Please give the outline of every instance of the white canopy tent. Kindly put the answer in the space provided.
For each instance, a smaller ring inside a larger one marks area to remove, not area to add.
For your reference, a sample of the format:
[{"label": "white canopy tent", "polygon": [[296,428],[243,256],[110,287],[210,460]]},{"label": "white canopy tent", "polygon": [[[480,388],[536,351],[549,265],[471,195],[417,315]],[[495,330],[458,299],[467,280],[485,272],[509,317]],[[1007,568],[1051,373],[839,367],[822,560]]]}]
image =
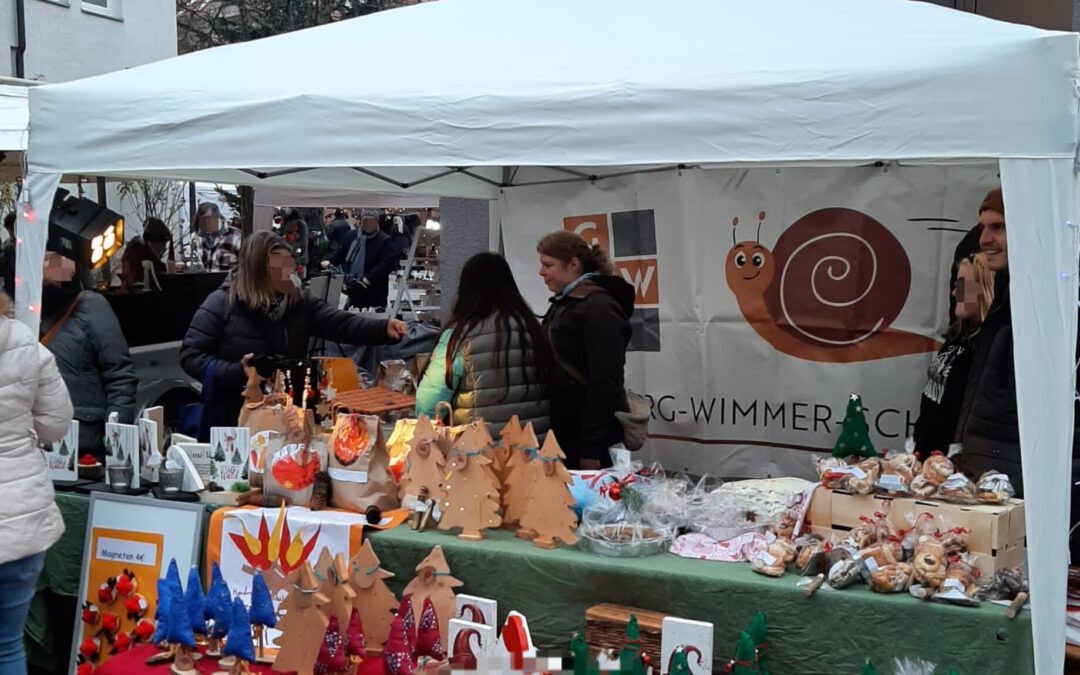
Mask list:
[{"label": "white canopy tent", "polygon": [[[1067,520],[1072,436],[1077,299],[1078,216],[1076,175],[1078,36],[1012,25],[909,0],[762,0],[751,2],[616,0],[443,0],[254,42],[195,53],[142,67],[32,91],[27,214],[46,211],[61,174],[173,178],[277,187],[493,198],[501,186],[539,180],[569,180],[674,164],[765,166],[799,163],[826,167],[878,161],[961,163],[999,159],[1009,224],[1017,386],[1024,459],[1037,673],[1061,673],[1063,663]],[[45,220],[20,217],[18,316],[36,328]],[[402,35],[443,35],[439,55],[402,46]],[[366,69],[348,56],[358,49],[387,56],[383,63]]]}]

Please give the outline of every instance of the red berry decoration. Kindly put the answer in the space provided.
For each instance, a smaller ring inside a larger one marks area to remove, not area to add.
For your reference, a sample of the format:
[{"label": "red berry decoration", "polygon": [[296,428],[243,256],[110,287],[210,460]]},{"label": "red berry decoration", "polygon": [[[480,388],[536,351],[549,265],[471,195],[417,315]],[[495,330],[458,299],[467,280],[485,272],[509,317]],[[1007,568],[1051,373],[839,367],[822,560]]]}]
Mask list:
[{"label": "red berry decoration", "polygon": [[612,500],[616,501],[620,500],[621,496],[621,486],[617,484],[611,487],[608,492],[609,495]]},{"label": "red berry decoration", "polygon": [[113,643],[114,653],[122,653],[128,650],[132,643],[132,639],[128,633],[121,632],[115,638]]},{"label": "red berry decoration", "polygon": [[116,582],[116,578],[110,578],[107,582],[102,584],[99,588],[98,595],[99,602],[103,604],[109,604],[115,601],[117,596],[115,586]]},{"label": "red berry decoration", "polygon": [[645,653],[641,653],[641,659],[644,667],[647,669],[651,666],[651,656]]},{"label": "red berry decoration", "polygon": [[137,588],[137,581],[134,574],[125,569],[123,573],[116,580],[115,587],[117,592],[124,597],[129,597],[133,595]]},{"label": "red berry decoration", "polygon": [[135,594],[125,600],[124,606],[129,618],[134,619],[142,618],[148,612],[148,604],[145,598],[140,594]]},{"label": "red berry decoration", "polygon": [[100,639],[96,638],[87,638],[79,647],[80,654],[88,661],[92,661],[96,659],[100,651]]},{"label": "red berry decoration", "polygon": [[133,632],[135,637],[142,642],[148,642],[153,637],[155,630],[155,623],[146,619],[142,619],[137,623]]},{"label": "red berry decoration", "polygon": [[100,619],[100,612],[96,606],[88,602],[83,602],[82,621],[90,625],[96,624]]},{"label": "red berry decoration", "polygon": [[107,612],[102,615],[102,628],[109,633],[114,633],[118,631],[120,623],[120,619],[119,615],[113,612]]},{"label": "red berry decoration", "polygon": [[91,675],[94,669],[92,663],[85,662],[78,665],[77,671],[77,675]]}]

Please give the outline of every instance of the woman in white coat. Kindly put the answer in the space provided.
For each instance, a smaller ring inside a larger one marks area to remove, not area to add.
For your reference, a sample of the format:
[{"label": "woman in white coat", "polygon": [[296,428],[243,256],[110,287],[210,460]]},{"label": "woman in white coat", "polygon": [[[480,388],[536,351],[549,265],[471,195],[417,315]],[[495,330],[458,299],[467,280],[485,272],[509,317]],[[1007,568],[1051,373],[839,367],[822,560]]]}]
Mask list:
[{"label": "woman in white coat", "polygon": [[46,474],[44,458],[37,444],[58,441],[67,433],[73,413],[70,397],[52,355],[36,338],[25,325],[10,318],[10,298],[0,293],[0,494],[3,498],[0,502],[0,675],[26,675],[23,632],[30,604],[44,561],[45,551],[63,535],[64,525],[55,502],[53,488]]}]

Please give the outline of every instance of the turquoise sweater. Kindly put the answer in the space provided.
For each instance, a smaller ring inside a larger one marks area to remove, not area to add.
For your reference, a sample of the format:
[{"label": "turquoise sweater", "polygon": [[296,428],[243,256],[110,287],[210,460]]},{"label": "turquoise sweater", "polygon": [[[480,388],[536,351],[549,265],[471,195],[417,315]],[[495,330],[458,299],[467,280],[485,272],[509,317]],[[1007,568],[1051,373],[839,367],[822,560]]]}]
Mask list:
[{"label": "turquoise sweater", "polygon": [[[454,359],[452,369],[452,381],[453,387],[446,387],[446,363],[448,342],[451,334],[451,330],[445,330],[441,335],[427,368],[418,388],[416,397],[417,401],[416,410],[417,417],[422,414],[434,419],[436,407],[440,401],[452,404],[464,372],[464,360],[460,350]],[[443,423],[452,424],[452,420],[444,419]]]}]

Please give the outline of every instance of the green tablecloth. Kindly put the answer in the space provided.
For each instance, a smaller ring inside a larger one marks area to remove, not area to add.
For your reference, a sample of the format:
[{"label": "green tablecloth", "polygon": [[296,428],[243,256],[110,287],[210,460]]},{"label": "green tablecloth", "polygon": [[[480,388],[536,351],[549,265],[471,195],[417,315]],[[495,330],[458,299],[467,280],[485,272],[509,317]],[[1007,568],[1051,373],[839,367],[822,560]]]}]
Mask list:
[{"label": "green tablecloth", "polygon": [[636,559],[607,558],[568,548],[542,550],[505,532],[494,532],[485,542],[469,543],[440,532],[417,533],[404,526],[370,536],[383,567],[398,574],[390,586],[398,593],[413,576],[413,569],[436,543],[442,546],[453,575],[465,583],[460,592],[498,599],[501,621],[509,610],[520,610],[527,618],[540,653],[566,649],[572,632],[584,629],[586,608],[599,603],[611,602],[716,624],[714,651],[718,660],[732,657],[739,630],[745,630],[757,609],[765,610],[770,628],[770,666],[774,673],[858,674],[869,656],[886,672],[892,672],[891,660],[896,657],[918,657],[938,664],[940,672],[953,667],[962,675],[998,673],[1016,675],[1034,672],[1030,615],[1024,611],[1014,622],[1005,618],[1003,607],[985,604],[979,608],[964,608],[919,601],[907,595],[879,595],[862,588],[833,592],[822,590],[809,601],[797,587],[794,573],[777,580],[752,573],[748,564],[688,560],[668,554]]}]

